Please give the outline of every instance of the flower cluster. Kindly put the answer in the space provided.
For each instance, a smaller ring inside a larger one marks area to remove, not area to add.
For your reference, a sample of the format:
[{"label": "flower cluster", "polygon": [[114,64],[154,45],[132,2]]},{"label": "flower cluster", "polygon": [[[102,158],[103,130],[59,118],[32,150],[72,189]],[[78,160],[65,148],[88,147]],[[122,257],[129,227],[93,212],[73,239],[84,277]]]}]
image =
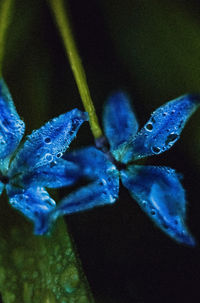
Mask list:
[{"label": "flower cluster", "polygon": [[[106,138],[105,142],[99,140],[97,146],[90,146],[68,153],[64,154],[69,145],[76,135],[79,128],[84,121],[88,120],[88,114],[76,109],[51,120],[38,130],[27,136],[23,143],[21,142],[25,129],[24,122],[19,118],[5,83],[1,78],[0,81],[0,192],[5,187],[11,205],[22,213],[34,223],[35,234],[43,234],[48,232],[53,222],[60,216],[90,209],[99,206],[114,203],[118,197],[120,180],[140,206],[154,222],[161,229],[176,241],[194,246],[195,242],[186,226],[186,205],[185,192],[179,180],[179,174],[169,167],[149,166],[140,165],[134,162],[142,158],[159,154],[169,149],[177,141],[186,122],[200,104],[200,97],[196,95],[186,95],[165,104],[156,110],[142,129],[138,132],[138,123],[134,114],[127,96],[120,91],[109,98],[105,106],[104,117],[103,121]],[[81,177],[85,177],[92,181],[89,185],[81,188],[67,196],[56,206],[55,202],[49,195],[45,188],[56,188],[73,184]],[[105,145],[106,139],[109,145]]]}]

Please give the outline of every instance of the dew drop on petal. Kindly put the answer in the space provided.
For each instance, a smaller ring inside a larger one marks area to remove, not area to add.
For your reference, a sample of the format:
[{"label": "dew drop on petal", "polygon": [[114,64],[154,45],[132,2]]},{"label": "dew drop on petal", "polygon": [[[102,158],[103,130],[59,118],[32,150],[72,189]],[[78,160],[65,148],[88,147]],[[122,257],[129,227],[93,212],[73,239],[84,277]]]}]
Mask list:
[{"label": "dew drop on petal", "polygon": [[153,129],[153,124],[149,122],[150,123],[146,124],[145,129],[148,131],[152,131]]},{"label": "dew drop on petal", "polygon": [[60,152],[58,153],[57,153],[56,157],[59,158],[61,158],[63,154],[64,153]]},{"label": "dew drop on petal", "polygon": [[45,156],[45,159],[49,162],[51,162],[53,160],[53,156],[49,153],[48,152]]},{"label": "dew drop on petal", "polygon": [[165,143],[167,145],[174,143],[174,141],[178,138],[178,134],[174,133],[170,133],[172,134],[168,135],[166,140]]},{"label": "dew drop on petal", "polygon": [[45,143],[50,144],[51,142],[51,138],[50,137],[46,137],[44,140]]},{"label": "dew drop on petal", "polygon": [[162,150],[158,147],[154,146],[151,148],[153,153],[155,154],[159,154],[161,151]]}]

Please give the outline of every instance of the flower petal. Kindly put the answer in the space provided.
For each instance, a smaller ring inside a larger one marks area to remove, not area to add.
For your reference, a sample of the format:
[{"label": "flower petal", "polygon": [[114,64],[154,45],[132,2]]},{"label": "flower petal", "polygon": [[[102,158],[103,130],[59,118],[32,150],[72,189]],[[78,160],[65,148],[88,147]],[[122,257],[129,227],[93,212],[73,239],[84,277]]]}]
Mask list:
[{"label": "flower petal", "polygon": [[12,98],[4,81],[1,77],[0,79],[0,156],[1,160],[4,159],[12,154],[16,149],[24,133],[25,127],[24,123],[20,118],[17,113],[16,109],[13,103]]},{"label": "flower petal", "polygon": [[106,103],[104,111],[103,119],[105,132],[106,136],[108,139],[111,146],[111,152],[118,148],[118,146],[128,140],[135,135],[138,129],[138,125],[137,121],[130,104],[128,96],[122,92],[117,92],[110,97]]},{"label": "flower petal", "polygon": [[13,185],[14,184],[18,184],[23,187],[33,186],[33,185],[37,186],[38,185],[50,188],[58,188],[60,187],[73,185],[80,177],[80,170],[79,166],[74,163],[68,161],[63,159],[59,159],[54,162],[52,162],[44,166],[41,166],[32,171],[28,171],[27,173],[17,176],[11,180]]},{"label": "flower petal", "polygon": [[72,193],[62,200],[58,206],[51,212],[47,221],[47,225],[46,230],[50,228],[53,222],[60,216],[88,210],[96,207],[114,203],[118,197],[119,183],[119,178],[114,177],[111,182],[110,176],[107,180],[103,179],[90,184],[87,186],[83,187],[76,191]]},{"label": "flower petal", "polygon": [[111,174],[109,173],[112,172],[118,175],[118,172],[114,164],[107,158],[105,153],[102,152],[96,148],[92,146],[87,147],[79,149],[65,154],[64,157],[67,161],[70,161],[74,163],[79,166],[81,176],[86,177],[92,180],[96,180],[98,178],[106,178],[107,174]]},{"label": "flower petal", "polygon": [[17,173],[35,169],[39,167],[47,165],[61,157],[63,152],[65,152],[71,142],[75,137],[82,123],[88,119],[87,113],[82,112],[77,109],[71,111],[49,121],[45,125],[28,136],[23,146],[19,151],[11,164],[11,174],[14,175]]},{"label": "flower petal", "polygon": [[125,187],[130,190],[131,194],[141,207],[155,223],[159,227],[167,234],[175,240],[188,245],[194,245],[195,242],[185,225],[186,204],[185,197],[185,193],[176,173],[173,169],[166,167],[144,166],[131,165],[127,171],[122,171],[122,182]]},{"label": "flower petal", "polygon": [[128,143],[121,146],[121,158],[120,158],[123,163],[127,163],[130,161],[152,155],[159,154],[169,149],[178,140],[183,129],[186,123],[189,118],[194,112],[200,104],[200,95],[185,95],[165,104],[159,108],[152,114],[150,119],[133,140]]},{"label": "flower petal", "polygon": [[1,181],[0,183],[0,195],[2,194],[4,187],[4,185]]},{"label": "flower petal", "polygon": [[47,191],[42,187],[33,187],[29,188],[26,190],[21,189],[17,189],[9,185],[6,187],[9,198],[9,201],[12,207],[16,208],[19,211],[34,223],[34,230],[35,234],[41,234],[41,230],[43,230],[43,227],[46,216],[56,205],[55,200],[51,199]]},{"label": "flower petal", "polygon": [[94,147],[89,147],[79,150],[75,151],[71,153],[67,153],[65,156],[66,159],[76,163],[79,167],[82,176],[85,176],[91,179],[96,181],[72,193],[61,201],[61,202],[51,213],[47,219],[46,230],[48,230],[52,223],[58,217],[66,214],[70,214],[91,209],[95,207],[104,205],[114,203],[118,197],[119,187],[119,173],[115,166],[109,161],[107,159],[104,153],[103,153]]}]

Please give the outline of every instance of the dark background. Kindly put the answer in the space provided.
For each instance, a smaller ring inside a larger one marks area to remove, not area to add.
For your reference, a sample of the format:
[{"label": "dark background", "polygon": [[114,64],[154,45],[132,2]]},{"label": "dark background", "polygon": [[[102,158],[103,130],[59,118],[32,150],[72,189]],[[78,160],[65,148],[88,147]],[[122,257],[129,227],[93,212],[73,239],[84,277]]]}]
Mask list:
[{"label": "dark background", "polygon": [[[152,111],[165,102],[187,92],[200,92],[200,6],[198,1],[166,1],[146,0],[138,1],[124,0],[118,1],[94,0],[80,1],[72,0],[69,4],[75,35],[87,76],[88,82],[97,112],[100,119],[104,101],[111,92],[118,89],[125,89],[130,95],[141,126],[145,123]],[[200,252],[199,245],[195,248],[188,248],[175,243],[155,227],[138,206],[125,189],[121,188],[120,197],[116,204],[85,213],[68,216],[66,220],[75,243],[86,274],[97,303],[200,302]],[[9,29],[8,41],[4,66],[4,76],[12,94],[19,113],[26,122],[28,134],[32,129],[38,128],[49,119],[75,107],[82,109],[81,101],[64,50],[61,40],[45,1],[30,1],[22,0],[17,2],[14,12],[13,21]],[[198,111],[188,123],[178,143],[167,153],[148,160],[150,164],[171,166],[184,175],[183,184],[187,192],[188,208],[188,226],[199,243],[200,241],[200,115]],[[74,147],[92,143],[93,139],[89,128],[86,124],[80,131]],[[60,192],[60,197],[66,194],[65,190]]]}]

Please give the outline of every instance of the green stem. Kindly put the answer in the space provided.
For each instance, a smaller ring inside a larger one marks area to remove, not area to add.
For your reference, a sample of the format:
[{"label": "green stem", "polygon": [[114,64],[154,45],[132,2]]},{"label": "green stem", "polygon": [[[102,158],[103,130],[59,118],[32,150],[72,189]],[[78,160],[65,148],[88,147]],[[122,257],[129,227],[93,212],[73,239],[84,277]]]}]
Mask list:
[{"label": "green stem", "polygon": [[96,139],[102,136],[102,132],[98,122],[98,120],[92,100],[88,86],[86,77],[82,63],[74,40],[72,30],[71,30],[69,18],[63,0],[49,0],[49,3],[55,18],[56,22],[61,34],[64,43],[65,49],[69,59],[70,63],[76,82],[83,104],[86,111],[88,112],[90,120],[89,119],[91,130],[95,138]]},{"label": "green stem", "polygon": [[1,0],[0,3],[0,77],[2,77],[2,71],[3,59],[5,48],[5,44],[6,32],[10,22],[11,18],[12,6],[14,1],[12,0]]}]

